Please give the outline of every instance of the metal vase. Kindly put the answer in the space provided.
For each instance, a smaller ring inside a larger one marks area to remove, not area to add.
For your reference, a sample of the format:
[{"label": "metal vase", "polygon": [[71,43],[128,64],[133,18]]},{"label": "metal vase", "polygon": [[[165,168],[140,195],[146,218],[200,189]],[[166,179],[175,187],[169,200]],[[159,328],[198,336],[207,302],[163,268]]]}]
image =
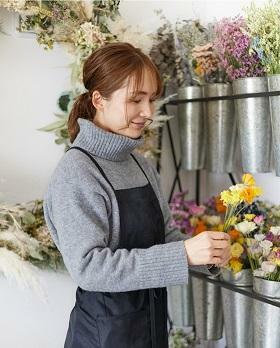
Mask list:
[{"label": "metal vase", "polygon": [[[227,348],[246,348],[251,347],[253,336],[252,314],[253,304],[253,299],[237,292],[232,291],[222,287],[222,296],[223,310]],[[221,279],[236,286],[243,287],[252,287],[252,271],[248,269],[243,270],[235,274],[228,270],[224,269],[221,274]]]},{"label": "metal vase", "polygon": [[221,291],[220,287],[207,281],[203,279],[192,277],[194,310],[196,334],[199,339],[204,340],[218,340],[222,338],[223,334],[223,315],[222,310]]},{"label": "metal vase", "polygon": [[[280,328],[280,308],[258,301],[254,301],[253,308],[253,317],[254,333],[253,348],[280,348],[280,340],[279,336]],[[280,282],[271,281],[256,277],[253,277],[253,287],[254,291],[262,295],[273,299],[280,302]]]},{"label": "metal vase", "polygon": [[[235,99],[235,108],[236,114],[241,148],[242,166],[244,172],[256,173],[261,172],[270,172],[271,142],[271,127],[269,103],[268,97],[258,97],[254,98]],[[251,77],[249,78],[243,78],[233,81],[233,95],[241,94],[256,93],[268,91],[267,77]]]},{"label": "metal vase", "polygon": [[172,286],[168,287],[168,302],[169,314],[173,323],[174,327],[189,327],[194,325],[193,303],[192,292],[192,286],[191,279],[187,285],[182,285]]},{"label": "metal vase", "polygon": [[[184,103],[178,104],[178,116],[182,163],[182,169],[189,170],[195,170],[204,168],[205,150],[204,121],[203,110],[203,102],[188,102]],[[199,86],[186,86],[188,87],[183,87],[178,90],[178,99],[193,99],[202,97],[202,88]]]},{"label": "metal vase", "polygon": [[[269,97],[270,107],[271,118],[272,132],[273,146],[274,158],[274,162],[276,174],[276,176],[280,176],[280,96],[271,96],[273,97]],[[280,91],[280,75],[270,75],[272,76],[268,76],[268,90],[271,91]]]},{"label": "metal vase", "polygon": [[[207,130],[206,163],[206,169],[212,172],[221,173],[234,172],[234,156],[236,140],[236,123],[234,111],[234,104],[232,100],[219,100],[217,101],[210,101],[206,102],[206,126]],[[205,98],[206,97],[227,96],[232,94],[232,88],[231,84],[220,83],[206,84],[203,89]]]}]

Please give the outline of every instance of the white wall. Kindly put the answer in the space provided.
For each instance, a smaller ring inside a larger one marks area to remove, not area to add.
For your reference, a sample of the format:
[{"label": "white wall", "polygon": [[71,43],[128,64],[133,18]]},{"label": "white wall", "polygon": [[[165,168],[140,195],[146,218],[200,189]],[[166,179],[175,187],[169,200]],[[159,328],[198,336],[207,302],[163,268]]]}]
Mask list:
[{"label": "white wall", "polygon": [[[4,30],[10,34],[9,36],[0,35],[0,121],[0,201],[13,202],[22,202],[42,197],[49,178],[55,166],[63,154],[63,148],[54,144],[54,135],[35,130],[55,120],[53,114],[58,111],[56,101],[61,92],[68,89],[70,84],[67,65],[71,62],[64,50],[56,46],[53,51],[45,52],[32,37],[17,34],[15,30],[14,16],[4,9],[0,9],[0,21]],[[74,301],[75,285],[68,277],[46,273],[40,274],[50,296],[51,306],[46,306],[36,298],[30,299],[30,293],[17,290],[16,285],[11,285],[0,277],[1,301],[0,325],[1,329],[0,347],[19,348],[31,348],[44,347],[61,348],[68,322],[71,307]],[[152,10],[162,8],[166,16],[173,22],[178,18],[199,18],[203,23],[226,16],[234,16],[240,12],[245,3],[249,5],[250,1],[222,1],[206,0],[186,1],[122,1],[120,9],[124,18],[131,24],[138,23],[148,30],[154,30],[159,23]],[[207,175],[202,171],[202,198],[218,192],[230,184],[228,177],[224,175]],[[279,203],[280,180],[273,173],[256,175],[258,183],[264,187],[266,198]],[[163,158],[162,162],[163,188],[168,194],[174,174],[169,143],[165,133]],[[183,173],[182,180],[194,198],[194,173]],[[172,123],[174,134],[178,133],[176,118]],[[174,136],[177,152],[179,151],[178,136]]]}]

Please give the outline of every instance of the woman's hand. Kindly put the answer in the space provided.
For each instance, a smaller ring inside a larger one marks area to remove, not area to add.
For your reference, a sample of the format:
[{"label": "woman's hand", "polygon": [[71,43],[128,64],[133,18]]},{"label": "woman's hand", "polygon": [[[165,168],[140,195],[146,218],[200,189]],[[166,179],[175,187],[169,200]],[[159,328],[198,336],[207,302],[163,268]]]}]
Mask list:
[{"label": "woman's hand", "polygon": [[209,231],[204,231],[196,236],[185,241],[185,248],[189,265],[200,265],[213,264],[219,267],[225,266],[228,262],[230,258],[230,239],[229,235],[223,232]]}]

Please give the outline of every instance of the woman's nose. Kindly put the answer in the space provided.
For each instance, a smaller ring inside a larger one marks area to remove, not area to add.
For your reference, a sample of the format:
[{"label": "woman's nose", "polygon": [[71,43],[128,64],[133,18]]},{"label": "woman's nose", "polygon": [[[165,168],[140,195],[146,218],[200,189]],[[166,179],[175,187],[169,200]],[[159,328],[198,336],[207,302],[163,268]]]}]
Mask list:
[{"label": "woman's nose", "polygon": [[140,114],[143,117],[148,118],[152,117],[154,112],[154,108],[152,104],[148,103],[147,105],[143,106],[141,111]]}]

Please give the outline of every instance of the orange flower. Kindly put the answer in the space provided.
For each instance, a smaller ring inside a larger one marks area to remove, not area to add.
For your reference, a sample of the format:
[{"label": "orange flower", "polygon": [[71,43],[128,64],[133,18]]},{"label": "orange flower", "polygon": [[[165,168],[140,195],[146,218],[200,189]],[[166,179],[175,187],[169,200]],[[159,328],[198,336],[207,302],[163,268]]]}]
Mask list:
[{"label": "orange flower", "polygon": [[236,241],[240,236],[241,235],[239,231],[235,229],[233,229],[228,232],[228,233],[230,236],[232,241]]},{"label": "orange flower", "polygon": [[199,220],[196,226],[194,233],[194,235],[196,235],[207,230],[207,228],[203,221],[201,221]]},{"label": "orange flower", "polygon": [[218,213],[225,213],[226,211],[226,205],[225,207],[221,199],[220,200],[220,196],[216,196],[218,197],[215,197],[215,206]]}]

